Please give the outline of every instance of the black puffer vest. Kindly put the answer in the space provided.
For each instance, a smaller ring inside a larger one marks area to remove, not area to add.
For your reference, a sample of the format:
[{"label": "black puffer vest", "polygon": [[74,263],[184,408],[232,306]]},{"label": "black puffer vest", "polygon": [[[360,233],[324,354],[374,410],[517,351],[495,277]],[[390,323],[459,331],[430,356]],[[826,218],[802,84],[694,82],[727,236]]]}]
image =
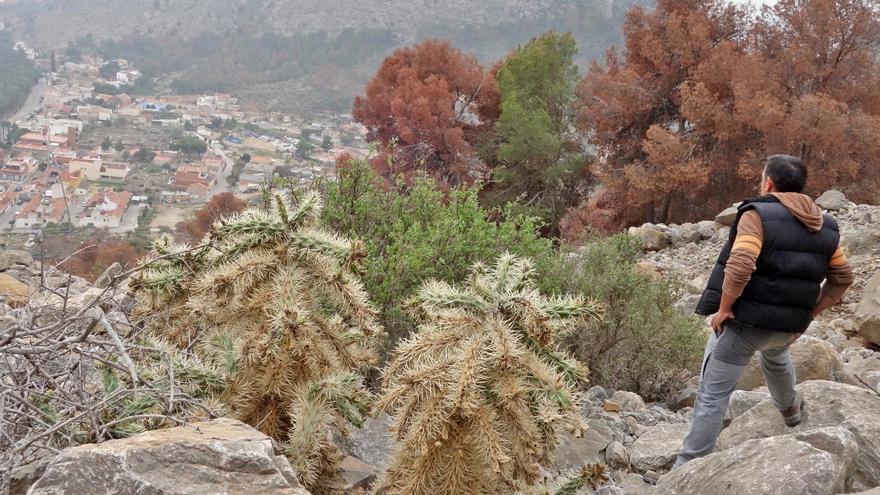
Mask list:
[{"label": "black puffer vest", "polygon": [[745,201],[738,209],[738,214],[730,230],[730,236],[716,263],[706,288],[697,306],[696,314],[707,316],[716,313],[720,306],[725,269],[737,231],[739,220],[746,211],[754,210],[760,215],[763,225],[763,242],[756,269],[745,289],[732,308],[736,322],[754,327],[793,333],[803,332],[811,322],[811,313],[819,296],[821,284],[825,277],[828,265],[838,245],[839,239],[838,225],[834,219],[825,214],[822,229],[817,232],[811,232],[784,206],[774,196],[765,196]]}]

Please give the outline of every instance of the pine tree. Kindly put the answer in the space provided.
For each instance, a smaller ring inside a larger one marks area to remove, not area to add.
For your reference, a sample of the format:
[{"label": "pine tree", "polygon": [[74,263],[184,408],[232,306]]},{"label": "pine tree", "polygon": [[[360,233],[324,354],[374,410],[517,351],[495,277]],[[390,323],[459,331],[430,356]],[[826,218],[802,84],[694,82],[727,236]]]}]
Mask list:
[{"label": "pine tree", "polygon": [[593,301],[578,297],[543,297],[532,282],[533,268],[530,262],[505,253],[492,268],[475,265],[467,286],[459,289],[438,281],[427,281],[408,304],[421,323],[417,333],[399,345],[384,373],[385,389],[376,406],[394,416],[393,428],[399,442],[385,475],[378,482],[377,494],[475,494],[508,492],[537,481],[540,464],[547,464],[557,445],[557,434],[561,426],[582,433],[581,402],[576,387],[586,379],[587,371],[578,362],[556,349],[557,336],[585,321],[599,319],[601,308]]},{"label": "pine tree", "polygon": [[307,192],[295,206],[282,194],[273,194],[268,210],[251,208],[214,224],[202,243],[195,247],[173,244],[168,238],[159,240],[154,247],[155,262],[135,280],[139,303],[135,314],[158,335],[184,349],[189,349],[227,372],[229,377],[221,397],[236,417],[283,443],[304,485],[319,492],[331,479],[341,458],[329,438],[334,430],[344,430],[344,423],[361,424],[369,407],[370,395],[364,388],[361,372],[376,364],[375,343],[382,330],[357,274],[365,252],[360,242],[344,239],[317,226],[322,201],[316,192]]}]

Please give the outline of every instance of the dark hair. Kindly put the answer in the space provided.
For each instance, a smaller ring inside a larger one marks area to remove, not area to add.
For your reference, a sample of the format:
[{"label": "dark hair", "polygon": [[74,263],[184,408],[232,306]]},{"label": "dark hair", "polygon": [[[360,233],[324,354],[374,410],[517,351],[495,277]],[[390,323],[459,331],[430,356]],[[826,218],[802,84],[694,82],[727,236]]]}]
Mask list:
[{"label": "dark hair", "polygon": [[767,159],[764,171],[764,175],[772,180],[775,188],[779,192],[795,192],[800,193],[804,191],[808,174],[806,166],[801,159],[790,155],[780,154],[771,156]]}]

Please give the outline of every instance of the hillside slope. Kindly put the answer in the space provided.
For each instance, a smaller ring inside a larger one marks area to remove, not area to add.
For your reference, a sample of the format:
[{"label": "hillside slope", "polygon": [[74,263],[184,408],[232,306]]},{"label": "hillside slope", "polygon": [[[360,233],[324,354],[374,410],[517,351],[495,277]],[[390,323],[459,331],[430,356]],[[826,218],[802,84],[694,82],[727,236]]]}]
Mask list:
[{"label": "hillside slope", "polygon": [[351,99],[392,49],[426,38],[445,38],[489,64],[518,45],[549,29],[574,32],[578,42],[581,67],[602,56],[607,47],[619,43],[624,12],[641,0],[489,0],[481,2],[421,0],[360,1],[320,0],[13,0],[0,4],[0,18],[7,22],[14,34],[44,50],[66,48],[70,43],[85,48],[96,45],[108,56],[128,57],[155,75],[171,75],[177,91],[221,90],[239,92],[247,99],[274,108],[349,108]]}]

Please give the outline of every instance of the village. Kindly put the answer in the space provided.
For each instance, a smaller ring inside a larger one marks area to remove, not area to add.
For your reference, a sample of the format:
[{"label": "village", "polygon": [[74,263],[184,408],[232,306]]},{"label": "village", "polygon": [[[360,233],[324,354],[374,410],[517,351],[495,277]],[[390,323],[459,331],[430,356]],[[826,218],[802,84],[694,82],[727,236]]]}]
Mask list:
[{"label": "village", "polygon": [[152,95],[142,72],[125,60],[107,60],[84,54],[75,61],[65,61],[61,55],[42,56],[23,44],[16,45],[46,71],[23,107],[0,131],[0,139],[8,149],[0,149],[0,229],[8,240],[20,238],[28,248],[39,242],[44,229],[63,227],[69,229],[106,229],[109,234],[124,234],[138,230],[151,236],[168,232],[219,193],[230,192],[246,200],[255,199],[266,185],[277,178],[307,184],[322,176],[332,180],[336,160],[345,153],[358,158],[366,155],[365,129],[352,121],[351,115],[323,114],[304,117],[244,107],[234,95],[218,93],[194,95]]}]

